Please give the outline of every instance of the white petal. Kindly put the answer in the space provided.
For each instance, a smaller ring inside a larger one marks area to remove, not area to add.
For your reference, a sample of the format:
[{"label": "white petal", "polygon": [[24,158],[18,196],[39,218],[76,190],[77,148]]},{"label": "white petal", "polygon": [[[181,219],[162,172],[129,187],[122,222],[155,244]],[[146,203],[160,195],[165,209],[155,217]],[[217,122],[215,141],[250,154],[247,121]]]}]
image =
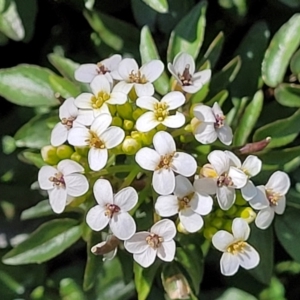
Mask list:
[{"label": "white petal", "polygon": [[114,199],[114,203],[122,209],[122,211],[128,211],[130,210],[137,204],[138,200],[138,195],[136,191],[133,187],[126,187],[118,192],[115,196]]},{"label": "white petal", "polygon": [[194,175],[196,171],[197,167],[197,163],[193,156],[192,156],[189,154],[182,152],[176,152],[173,158],[172,165],[173,166],[171,166],[174,171],[184,176],[188,177]]},{"label": "white petal", "polygon": [[160,155],[154,150],[147,147],[145,147],[141,149],[136,153],[135,158],[136,162],[144,169],[152,171],[156,169],[156,168],[159,164],[160,160]]},{"label": "white petal", "polygon": [[213,204],[213,200],[212,199],[209,195],[201,193],[198,193],[196,192],[190,202],[191,207],[193,210],[194,211],[201,215],[206,215],[210,213],[212,209]]},{"label": "white petal", "polygon": [[93,109],[91,100],[94,95],[90,93],[81,93],[75,100],[75,104],[78,108],[85,109]]},{"label": "white petal", "polygon": [[55,175],[58,171],[57,169],[51,166],[43,166],[40,170],[38,174],[38,180],[40,188],[44,190],[49,190],[54,188],[53,184],[54,183],[50,181],[49,178],[55,176]]},{"label": "white petal", "polygon": [[157,256],[162,260],[168,262],[170,262],[174,260],[174,258],[176,250],[176,245],[174,240],[170,240],[172,241],[163,242],[159,248],[157,250]]},{"label": "white petal", "polygon": [[150,266],[150,265],[154,263],[156,256],[157,250],[155,250],[152,248],[148,246],[146,250],[144,252],[138,253],[134,253],[133,257],[136,262],[139,263],[142,267],[146,268]]},{"label": "white petal", "polygon": [[156,133],[153,138],[153,144],[155,149],[158,153],[160,155],[164,155],[174,153],[172,152],[176,151],[176,146],[173,137],[168,133],[164,131],[160,131]]},{"label": "white petal", "polygon": [[157,234],[159,236],[164,238],[164,241],[169,241],[173,239],[175,237],[176,233],[176,228],[173,222],[167,219],[163,219],[154,224],[151,228],[150,232],[153,233]]},{"label": "white petal", "polygon": [[186,93],[193,94],[200,90],[203,86],[204,85],[200,82],[202,81],[198,81],[194,82],[194,83],[190,85],[182,86],[182,90],[186,92]]},{"label": "white petal", "polygon": [[97,75],[93,80],[90,85],[91,88],[93,93],[96,95],[100,92],[104,92],[108,94],[110,94],[110,84],[107,78],[103,75]]},{"label": "white petal", "polygon": [[239,262],[240,266],[247,270],[255,268],[259,263],[260,259],[258,252],[251,246],[248,244],[244,247],[244,251],[243,253],[239,252],[238,254]]},{"label": "white petal", "polygon": [[193,233],[201,229],[202,228],[204,223],[202,218],[199,214],[195,213],[192,209],[184,209],[179,212],[179,217],[182,224],[187,231]]},{"label": "white petal", "polygon": [[278,201],[276,206],[274,206],[274,209],[277,214],[283,214],[283,213],[285,210],[286,204],[286,200],[285,196],[282,196]]},{"label": "white petal", "polygon": [[75,99],[71,97],[71,98],[66,99],[60,107],[59,110],[59,116],[62,121],[63,118],[67,118],[71,117],[76,118],[78,114],[78,109],[76,105],[75,104]]},{"label": "white petal", "polygon": [[255,197],[257,193],[257,190],[255,186],[252,181],[248,180],[247,184],[242,188],[241,189],[241,193],[243,197],[246,201],[248,201]]},{"label": "white petal", "polygon": [[156,201],[155,205],[155,209],[158,215],[162,216],[163,217],[167,217],[172,216],[178,213],[179,206],[177,197],[173,195],[169,195],[165,196],[159,196]]},{"label": "white petal", "polygon": [[60,122],[56,124],[51,133],[51,145],[55,147],[57,147],[63,144],[67,140],[69,129],[68,131],[67,127]]},{"label": "white petal", "polygon": [[250,232],[250,228],[248,224],[244,219],[240,218],[235,218],[233,221],[232,225],[232,229],[233,235],[237,240],[245,241],[248,239]]},{"label": "white petal", "polygon": [[77,81],[85,83],[90,83],[93,79],[94,77],[98,75],[98,68],[96,64],[83,64],[76,70],[74,76]]},{"label": "white petal", "polygon": [[48,191],[49,197],[49,201],[52,208],[55,213],[62,213],[66,205],[67,195],[65,188],[55,188],[53,189]]},{"label": "white petal", "polygon": [[223,210],[228,210],[234,203],[236,197],[235,190],[235,189],[227,187],[228,186],[217,187],[217,199],[220,206]]},{"label": "white petal", "polygon": [[269,227],[271,224],[273,220],[275,213],[273,208],[269,207],[264,209],[263,209],[258,213],[256,218],[255,221],[256,226],[261,229],[265,229]]},{"label": "white petal", "polygon": [[242,171],[239,169],[235,167],[231,166],[229,169],[228,176],[231,178],[234,185],[234,188],[238,188],[237,189],[241,188],[245,186],[248,180],[248,178],[246,174]]},{"label": "white petal", "polygon": [[196,118],[201,121],[204,122],[209,123],[213,123],[213,125],[216,121],[215,117],[212,111],[211,107],[204,105],[200,104],[195,106],[193,111]]},{"label": "white petal", "polygon": [[250,198],[249,204],[255,209],[260,210],[269,207],[269,202],[266,196],[266,194],[264,186],[257,186],[256,189],[256,194],[251,200]]},{"label": "white petal", "polygon": [[89,151],[88,156],[88,160],[90,168],[94,171],[98,171],[105,167],[108,157],[108,153],[107,149],[103,149],[91,148]]},{"label": "white petal", "polygon": [[212,195],[216,194],[217,188],[216,180],[211,178],[201,178],[194,181],[194,186],[197,192],[201,193],[205,193],[211,195]]},{"label": "white petal", "polygon": [[153,129],[161,123],[155,118],[155,114],[151,111],[145,113],[138,118],[136,122],[136,129],[141,132],[147,132]]},{"label": "white petal", "polygon": [[96,205],[89,210],[86,216],[86,221],[88,225],[92,230],[99,231],[106,227],[109,222],[109,217],[105,216],[105,208],[98,205]]},{"label": "white petal", "polygon": [[183,52],[179,53],[178,53],[174,59],[174,63],[173,64],[176,71],[177,74],[178,72],[181,76],[186,68],[189,68],[189,72],[190,74],[194,74],[195,68],[195,63],[193,58],[190,54]]},{"label": "white petal", "polygon": [[241,168],[242,165],[240,160],[233,152],[225,150],[226,151],[224,151],[227,156],[229,157],[230,161],[230,165],[238,168]]},{"label": "white petal", "polygon": [[114,90],[116,92],[121,92],[126,94],[127,95],[130,91],[132,88],[134,84],[132,83],[128,83],[124,81],[121,81],[119,82],[115,85]]},{"label": "white petal", "polygon": [[122,240],[126,240],[130,238],[135,234],[136,230],[136,225],[134,219],[126,212],[121,212],[121,211],[118,213],[113,215],[109,222],[110,228],[113,233],[117,238]]},{"label": "white petal", "polygon": [[258,174],[261,170],[262,166],[262,162],[258,157],[251,155],[249,155],[244,162],[242,166],[243,171],[245,172],[252,177]]},{"label": "white petal", "polygon": [[134,86],[136,93],[138,97],[147,96],[152,96],[154,93],[154,87],[152,83],[148,82],[144,84],[141,84],[135,83]]},{"label": "white petal", "polygon": [[194,131],[194,133],[196,140],[203,144],[210,144],[216,141],[217,137],[217,134],[213,123],[208,123],[202,122],[197,125]]},{"label": "white petal", "polygon": [[212,242],[215,248],[222,252],[227,251],[227,248],[234,242],[234,238],[232,234],[226,231],[222,230],[219,231],[213,235],[212,240]]},{"label": "white petal", "polygon": [[101,207],[105,207],[107,203],[108,204],[112,204],[113,202],[113,191],[111,185],[109,181],[105,179],[98,179],[95,183],[93,187],[93,190],[95,198],[97,202]]},{"label": "white petal", "polygon": [[159,101],[155,98],[151,96],[142,96],[144,97],[140,97],[136,100],[136,104],[138,107],[153,111],[154,109],[155,104],[159,103]]},{"label": "white petal", "polygon": [[220,261],[221,273],[226,276],[230,276],[235,274],[238,270],[239,266],[239,260],[237,256],[229,253],[223,253],[223,254]]},{"label": "white petal", "polygon": [[218,103],[216,102],[215,102],[212,108],[212,110],[215,116],[224,116],[223,112],[220,107]]},{"label": "white petal", "polygon": [[122,56],[118,54],[115,54],[110,57],[101,61],[100,63],[106,67],[109,71],[115,70],[118,66],[122,59]]},{"label": "white petal", "polygon": [[168,69],[170,72],[175,78],[180,85],[182,85],[181,81],[178,75],[176,70],[175,69],[173,64],[169,63],[168,62],[167,68],[168,66]]},{"label": "white petal", "polygon": [[164,96],[161,100],[161,103],[164,102],[168,105],[168,110],[173,110],[182,106],[185,102],[185,98],[182,93],[177,91],[172,91],[174,92],[170,92]]},{"label": "white petal", "polygon": [[184,125],[185,121],[185,117],[182,113],[176,112],[176,114],[174,115],[170,115],[166,117],[162,123],[164,125],[167,127],[172,128],[178,128]]},{"label": "white petal", "polygon": [[84,169],[81,165],[74,161],[70,159],[67,159],[60,161],[58,165],[57,164],[57,169],[64,175],[68,175],[74,173],[79,173],[84,171]]},{"label": "white petal", "polygon": [[78,197],[84,194],[88,191],[89,185],[87,180],[85,176],[81,174],[69,174],[71,175],[64,176],[64,178],[66,185],[67,194],[73,197]]},{"label": "white petal", "polygon": [[103,132],[108,128],[112,121],[112,118],[110,114],[107,114],[103,113],[105,114],[100,114],[93,122],[91,126],[91,130],[97,134],[100,137]]},{"label": "white petal", "polygon": [[175,179],[175,184],[176,184],[175,188],[174,193],[177,197],[182,198],[194,192],[194,188],[190,181],[185,177],[181,175],[177,175]]},{"label": "white petal", "polygon": [[224,144],[226,145],[230,145],[232,143],[233,135],[232,130],[229,126],[225,124],[224,126],[216,130],[216,132],[220,141]]},{"label": "white petal", "polygon": [[117,92],[113,91],[110,95],[110,99],[106,101],[106,103],[116,105],[121,105],[125,103],[126,103],[127,99],[127,94],[126,94],[122,92]]},{"label": "white petal", "polygon": [[124,245],[127,251],[131,253],[140,253],[146,251],[146,250],[149,246],[147,242],[146,243],[146,239],[149,235],[149,232],[143,231],[144,232],[139,232],[135,234],[129,239],[124,242]]},{"label": "white petal", "polygon": [[133,71],[133,73],[137,73],[139,69],[139,68],[135,60],[131,58],[125,58],[119,63],[118,70],[119,75],[121,76],[123,80],[129,81],[129,76]]},{"label": "white petal", "polygon": [[68,141],[71,145],[76,146],[87,146],[88,144],[88,142],[87,142],[90,138],[90,134],[88,129],[83,127],[73,127],[69,132],[68,137]]},{"label": "white petal", "polygon": [[144,75],[147,80],[147,81],[152,82],[159,78],[159,77],[162,73],[164,69],[164,64],[159,60],[151,60],[151,61],[143,65],[140,69],[141,75]]},{"label": "white petal", "polygon": [[290,187],[290,180],[288,176],[285,172],[279,171],[275,171],[277,172],[273,173],[268,182],[266,185],[266,189],[270,189],[274,192],[278,193],[281,195],[285,195],[289,189]]},{"label": "white petal", "polygon": [[209,69],[201,71],[194,73],[194,75],[192,77],[193,84],[198,85],[202,84],[203,85],[207,83],[211,78],[212,71]]},{"label": "white petal", "polygon": [[77,124],[88,126],[90,126],[94,120],[94,112],[91,110],[79,110],[78,115],[76,119],[73,123],[73,127],[77,127],[79,125]]},{"label": "white petal", "polygon": [[154,189],[158,194],[162,195],[166,195],[170,194],[174,191],[175,185],[175,176],[172,170],[163,168],[163,169],[158,170],[154,171],[152,180],[152,184]]},{"label": "white petal", "polygon": [[218,150],[213,150],[208,156],[208,160],[214,168],[219,175],[223,174],[223,173],[228,171],[229,167],[229,159],[227,155],[222,151]]},{"label": "white petal", "polygon": [[110,127],[101,134],[101,138],[107,149],[111,149],[115,147],[120,144],[123,140],[125,136],[124,130],[120,128],[115,126],[111,126],[113,127]]}]

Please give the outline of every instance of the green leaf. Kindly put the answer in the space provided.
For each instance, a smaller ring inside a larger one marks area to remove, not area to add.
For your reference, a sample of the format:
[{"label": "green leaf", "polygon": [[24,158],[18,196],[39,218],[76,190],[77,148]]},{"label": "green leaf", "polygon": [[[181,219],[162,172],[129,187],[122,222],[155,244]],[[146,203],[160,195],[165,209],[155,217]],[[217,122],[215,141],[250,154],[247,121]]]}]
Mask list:
[{"label": "green leaf", "polygon": [[168,4],[167,0],[141,0],[144,2],[154,10],[160,13],[167,13],[168,11]]},{"label": "green leaf", "polygon": [[73,83],[67,79],[66,79],[55,74],[49,76],[49,81],[53,90],[58,93],[64,98],[75,97],[79,95],[80,93],[80,89]]},{"label": "green leaf", "polygon": [[[156,45],[155,44],[148,26],[144,26],[141,31],[140,46],[139,48],[142,61],[142,65],[150,61],[156,59],[160,60]],[[169,77],[168,77],[166,72],[164,71],[160,77],[154,82],[155,89],[161,94],[164,95],[168,92],[169,88]]]},{"label": "green leaf", "polygon": [[300,107],[300,85],[294,84],[280,83],[276,88],[274,92],[275,99],[282,105],[290,107]]},{"label": "green leaf", "polygon": [[212,98],[207,102],[205,104],[209,106],[213,106],[213,105],[216,101],[220,106],[221,108],[223,104],[228,97],[229,94],[227,90],[222,90],[218,93]]},{"label": "green leaf", "polygon": [[22,220],[26,220],[38,218],[46,216],[53,215],[53,211],[49,203],[49,200],[45,200],[38,202],[36,205],[25,210],[21,213],[21,215],[20,219]]},{"label": "green leaf", "polygon": [[32,107],[39,106],[54,106],[59,104],[58,100],[54,97],[54,93],[51,87],[49,80],[49,76],[55,74],[48,69],[32,65],[27,65],[23,64],[12,68],[0,70],[0,95],[13,103],[24,106],[28,106]]},{"label": "green leaf", "polygon": [[203,42],[206,23],[206,19],[205,15],[207,6],[207,1],[203,1],[198,4],[192,8],[192,9],[180,22],[175,28],[172,32],[169,42],[167,53],[167,61],[172,62],[175,56],[180,52],[184,52],[189,53],[192,57],[196,58],[197,57]]},{"label": "green leaf", "polygon": [[40,153],[36,153],[28,150],[25,150],[18,154],[18,158],[25,163],[29,164],[33,164],[34,165],[38,168],[40,168],[43,166],[47,165],[44,161]]},{"label": "green leaf", "polygon": [[222,296],[216,299],[217,300],[253,300],[257,300],[257,298],[256,298],[250,294],[245,292],[245,291],[235,288],[229,288],[221,295]]},{"label": "green leaf", "polygon": [[300,109],[298,109],[293,115],[288,118],[278,120],[274,122],[268,124],[258,129],[255,133],[253,139],[255,141],[259,141],[264,139],[267,137],[272,137],[271,141],[266,148],[273,148],[283,146],[288,144],[294,140],[298,136],[300,124]]},{"label": "green leaf", "polygon": [[237,50],[234,54],[240,56],[242,64],[241,63],[241,68],[235,79],[230,86],[230,91],[234,97],[242,97],[246,96],[253,97],[254,93],[257,91],[259,79],[261,75],[261,65],[264,55],[265,51],[267,47],[270,34],[266,22],[258,22],[253,25],[243,39]]},{"label": "green leaf", "polygon": [[65,278],[60,281],[60,287],[59,291],[61,299],[64,300],[82,300],[86,299],[83,292],[76,282],[73,279],[69,278]]},{"label": "green leaf", "polygon": [[4,256],[2,260],[4,264],[15,265],[37,263],[41,263],[47,261],[63,252],[63,251],[69,247],[79,239],[81,235],[81,228],[74,219],[56,219],[43,224],[36,230],[23,242],[18,245]]},{"label": "green leaf", "polygon": [[262,77],[264,81],[267,85],[271,87],[275,87],[283,81],[286,70],[290,60],[294,52],[296,51],[300,44],[300,14],[295,14],[278,30],[272,39],[266,52],[264,58],[262,65]]},{"label": "green leaf", "polygon": [[136,263],[134,263],[134,271],[135,279],[134,277],[136,289],[138,294],[138,300],[145,300],[147,297],[152,287],[152,283],[160,265],[161,264],[159,260],[156,260],[155,263],[148,268],[145,269]]},{"label": "green leaf", "polygon": [[300,245],[300,227],[299,216],[300,210],[291,207],[287,207],[283,215],[279,216],[277,214],[275,221],[275,231],[278,238],[281,244],[289,255],[296,261],[300,263],[300,251],[299,253]]},{"label": "green leaf", "polygon": [[290,63],[290,68],[293,74],[298,75],[300,74],[300,48],[299,50],[295,52],[295,53],[292,57]]},{"label": "green leaf", "polygon": [[234,143],[232,143],[236,146],[244,145],[256,124],[262,110],[264,97],[263,93],[260,89],[259,91],[257,91],[252,100],[248,105],[243,114],[238,124],[237,129],[235,132],[234,137]]},{"label": "green leaf", "polygon": [[249,271],[252,276],[262,283],[268,285],[270,282],[273,274],[274,254],[274,242],[272,226],[265,230],[258,229],[254,224],[251,228],[251,232],[250,237],[248,241],[250,245],[256,249],[260,256],[260,260],[259,265],[255,268]]},{"label": "green leaf", "polygon": [[[152,32],[152,30],[154,31],[157,25],[157,19],[158,13],[142,1],[140,0],[131,0],[131,7],[134,17],[135,21],[139,28],[141,28],[145,25],[149,27]],[[164,17],[167,15],[161,15]]]},{"label": "green leaf", "polygon": [[269,287],[268,287],[262,291],[259,295],[259,299],[262,300],[275,300],[273,299],[280,300],[286,300],[285,293],[285,289],[283,284],[280,280],[275,277],[273,277],[270,283]]},{"label": "green leaf", "polygon": [[300,0],[279,0],[279,1],[288,6],[292,8],[295,8],[300,6]]}]

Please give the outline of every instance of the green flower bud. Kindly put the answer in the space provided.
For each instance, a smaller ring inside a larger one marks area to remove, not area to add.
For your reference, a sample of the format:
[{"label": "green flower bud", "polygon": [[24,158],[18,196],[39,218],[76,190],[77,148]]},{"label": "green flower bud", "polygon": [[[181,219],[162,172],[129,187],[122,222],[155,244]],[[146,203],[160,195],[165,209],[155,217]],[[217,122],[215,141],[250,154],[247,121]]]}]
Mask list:
[{"label": "green flower bud", "polygon": [[67,145],[63,145],[59,146],[56,150],[56,154],[61,160],[70,158],[71,156],[74,152],[73,148],[71,146]]},{"label": "green flower bud", "polygon": [[205,228],[203,232],[204,237],[208,240],[211,240],[214,234],[218,231],[217,228],[210,226],[206,228]]},{"label": "green flower bud", "polygon": [[116,105],[108,105],[109,110],[111,115],[114,116],[116,114],[117,110]]},{"label": "green flower bud", "polygon": [[117,105],[117,110],[118,114],[122,119],[133,120],[132,113],[133,115],[132,104],[127,101],[125,104],[121,105]]},{"label": "green flower bud", "polygon": [[217,217],[223,217],[225,213],[222,209],[217,209],[215,213]]},{"label": "green flower bud", "polygon": [[122,127],[123,125],[123,120],[119,117],[115,116],[117,117],[113,117],[111,125],[113,126]]},{"label": "green flower bud", "polygon": [[123,128],[125,131],[129,131],[133,129],[134,125],[134,122],[130,120],[124,120],[123,124]]},{"label": "green flower bud", "polygon": [[143,144],[143,145],[148,146],[152,144],[153,138],[153,137],[157,131],[156,129],[152,129],[151,131],[145,133],[141,133],[141,137]]},{"label": "green flower bud", "polygon": [[75,147],[75,152],[76,152],[80,155],[84,157],[87,157],[88,155],[89,149],[91,149],[87,146],[85,147]]},{"label": "green flower bud", "polygon": [[180,135],[180,141],[183,143],[190,143],[194,138],[193,136],[189,134],[190,135]]},{"label": "green flower bud", "polygon": [[44,146],[41,150],[41,155],[43,159],[47,164],[52,165],[56,165],[60,160],[60,159],[57,155],[57,148],[52,146],[53,145],[46,145],[48,146]]},{"label": "green flower bud", "polygon": [[142,147],[141,143],[137,140],[131,137],[132,136],[127,136],[123,142],[122,145],[122,150],[125,154],[129,155],[133,155]]},{"label": "green flower bud", "polygon": [[254,221],[256,217],[256,213],[255,212],[251,207],[246,207],[248,208],[243,209],[240,214],[240,217],[246,220],[248,224],[249,223],[250,223]]},{"label": "green flower bud", "polygon": [[232,232],[232,220],[227,220],[224,224],[223,229],[229,232]]},{"label": "green flower bud", "polygon": [[136,109],[133,111],[132,116],[135,121],[146,111],[140,108],[136,108]]},{"label": "green flower bud", "polygon": [[235,205],[242,206],[243,206],[247,203],[245,199],[244,199],[240,193],[237,193],[235,203]]},{"label": "green flower bud", "polygon": [[210,223],[210,224],[218,229],[220,229],[222,227],[223,223],[223,222],[222,218],[215,217]]},{"label": "green flower bud", "polygon": [[78,152],[74,152],[71,156],[70,159],[75,161],[79,163],[80,163],[80,161],[82,157]]},{"label": "green flower bud", "polygon": [[137,97],[137,95],[134,88],[132,88],[129,93],[128,95],[129,97],[132,101],[136,101]]},{"label": "green flower bud", "polygon": [[235,215],[237,212],[237,208],[234,204],[231,208],[226,211],[226,215],[231,216],[235,216]]}]

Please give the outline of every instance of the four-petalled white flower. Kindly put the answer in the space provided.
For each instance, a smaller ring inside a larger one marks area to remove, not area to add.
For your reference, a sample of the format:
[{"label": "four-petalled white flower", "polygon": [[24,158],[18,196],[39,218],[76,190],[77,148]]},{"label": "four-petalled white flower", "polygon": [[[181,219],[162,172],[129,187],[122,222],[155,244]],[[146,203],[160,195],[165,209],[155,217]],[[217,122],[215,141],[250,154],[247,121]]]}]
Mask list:
[{"label": "four-petalled white flower", "polygon": [[195,232],[201,229],[204,223],[203,220],[202,215],[206,215],[210,213],[212,209],[213,202],[212,198],[208,195],[204,193],[200,193],[195,190],[193,186],[188,179],[178,174],[175,179],[175,186],[174,195],[160,196],[158,198],[155,205],[155,208],[158,214],[163,217],[169,217],[174,215],[178,213],[180,221],[184,227],[188,232]]},{"label": "four-petalled white flower", "polygon": [[200,90],[203,86],[205,84],[210,80],[211,76],[211,70],[206,70],[195,72],[195,62],[192,56],[186,53],[182,52],[178,54],[174,59],[173,64],[168,63],[168,68],[171,74],[175,77],[177,81],[181,86],[183,91],[190,93],[195,93]]},{"label": "four-petalled white flower", "polygon": [[184,104],[185,98],[182,93],[176,91],[172,91],[166,95],[159,101],[153,97],[149,96],[144,96],[137,99],[136,104],[138,106],[145,109],[150,110],[139,117],[136,122],[136,127],[138,131],[145,132],[149,131],[156,127],[157,125],[162,124],[167,127],[174,128],[178,128],[182,126],[185,122],[185,118],[183,114],[176,111],[176,114],[170,114],[170,111],[178,108]]},{"label": "four-petalled white flower", "polygon": [[154,149],[144,147],[137,152],[135,158],[136,162],[143,168],[147,170],[154,171],[152,181],[153,187],[156,192],[161,195],[167,195],[173,193],[175,186],[175,177],[174,172],[187,177],[192,176],[196,172],[197,164],[195,159],[190,155],[183,152],[176,152],[176,146],[173,137],[167,132],[160,131],[154,135],[153,140]]},{"label": "four-petalled white flower", "polygon": [[288,191],[290,187],[290,180],[288,176],[285,172],[277,171],[272,174],[265,186],[261,185],[257,187],[257,193],[255,197],[249,201],[250,205],[255,209],[260,210],[257,215],[255,222],[256,226],[261,229],[265,229],[269,227],[275,215],[275,213],[279,214],[283,214],[286,204],[286,200],[285,196]]},{"label": "four-petalled white flower", "polygon": [[121,128],[114,126],[109,127],[112,121],[111,115],[107,114],[101,114],[92,122],[90,129],[85,127],[78,127],[74,128],[70,131],[68,139],[70,144],[74,146],[89,146],[90,148],[88,155],[88,160],[90,168],[95,171],[99,171],[106,165],[108,157],[108,150],[113,148],[120,144],[123,140],[125,136],[124,132]]},{"label": "four-petalled white flower", "polygon": [[156,223],[151,227],[150,232],[145,231],[139,232],[135,234],[129,239],[124,242],[124,246],[128,252],[133,253],[133,257],[135,261],[145,268],[149,267],[155,261],[156,255],[162,260],[169,262],[173,260],[175,255],[176,247],[175,242],[173,239],[176,234],[176,229],[174,223],[169,220],[165,219]]},{"label": "four-petalled white flower", "polygon": [[232,129],[226,124],[225,117],[218,103],[214,103],[213,107],[211,108],[205,105],[196,105],[194,108],[194,114],[196,118],[193,119],[192,122],[193,129],[196,140],[203,144],[209,144],[215,142],[217,138],[225,145],[231,145],[233,136]]},{"label": "four-petalled white flower", "polygon": [[134,220],[127,211],[131,210],[135,206],[138,200],[138,195],[134,188],[130,187],[127,187],[121,190],[115,195],[113,193],[112,187],[109,181],[105,179],[98,179],[94,185],[93,189],[95,198],[98,204],[89,210],[86,216],[86,222],[92,230],[99,231],[106,227],[109,224],[110,229],[117,238],[123,240],[130,239],[136,231],[136,225]]},{"label": "four-petalled white flower", "polygon": [[250,233],[250,228],[248,224],[244,219],[240,218],[233,219],[232,228],[232,234],[226,231],[221,230],[214,234],[212,241],[214,247],[223,253],[220,263],[221,272],[223,275],[230,276],[235,274],[238,270],[239,266],[243,267],[245,269],[253,269],[259,264],[260,258],[258,253],[252,246],[245,242],[248,238]]},{"label": "four-petalled white flower", "polygon": [[89,186],[88,181],[85,176],[81,174],[84,170],[82,166],[75,162],[69,159],[67,159],[59,162],[56,168],[52,166],[43,166],[40,170],[38,174],[38,181],[41,189],[47,190],[49,197],[49,201],[52,208],[55,213],[62,213],[68,201],[72,200],[75,197],[81,196],[87,192]]}]

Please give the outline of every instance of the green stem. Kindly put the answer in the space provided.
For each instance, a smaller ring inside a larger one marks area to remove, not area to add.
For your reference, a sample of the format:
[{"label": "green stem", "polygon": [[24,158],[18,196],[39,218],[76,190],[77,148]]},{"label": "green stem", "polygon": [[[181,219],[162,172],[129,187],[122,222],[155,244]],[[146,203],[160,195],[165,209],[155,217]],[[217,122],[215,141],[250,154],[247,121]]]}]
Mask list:
[{"label": "green stem", "polygon": [[188,132],[184,129],[186,128],[180,128],[175,130],[171,133],[172,137],[176,137],[187,133]]},{"label": "green stem", "polygon": [[137,165],[133,166],[132,165],[132,169],[128,175],[123,182],[120,188],[121,189],[130,185],[137,175],[141,170],[139,166]]}]

